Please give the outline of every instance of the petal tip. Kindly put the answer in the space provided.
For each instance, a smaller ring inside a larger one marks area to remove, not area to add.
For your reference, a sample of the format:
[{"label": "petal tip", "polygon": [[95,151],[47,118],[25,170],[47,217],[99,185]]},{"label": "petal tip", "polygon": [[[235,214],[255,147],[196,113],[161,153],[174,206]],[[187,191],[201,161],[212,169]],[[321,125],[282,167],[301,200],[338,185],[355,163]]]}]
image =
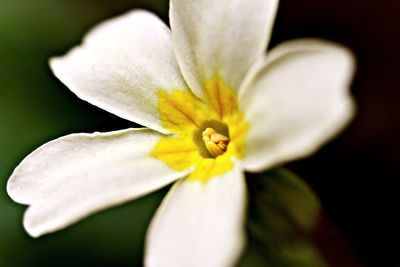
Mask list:
[{"label": "petal tip", "polygon": [[25,230],[28,234],[29,235],[34,238],[37,238],[45,234],[45,233],[42,228],[42,230],[40,230],[40,227],[35,227],[31,220],[29,216],[30,208],[29,208],[25,211],[23,221],[23,226]]},{"label": "petal tip", "polygon": [[17,166],[17,167],[12,174],[8,180],[6,186],[6,191],[9,197],[15,202],[20,204],[27,205],[29,204],[29,201],[23,193],[24,190],[22,189],[20,184],[18,181],[18,174],[19,166]]}]

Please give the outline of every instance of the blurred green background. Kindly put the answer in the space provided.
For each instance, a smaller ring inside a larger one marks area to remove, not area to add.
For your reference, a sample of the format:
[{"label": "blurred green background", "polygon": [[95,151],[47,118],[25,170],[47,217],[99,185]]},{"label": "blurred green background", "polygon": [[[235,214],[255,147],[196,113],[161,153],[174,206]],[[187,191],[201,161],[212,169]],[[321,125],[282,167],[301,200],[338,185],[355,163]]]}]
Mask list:
[{"label": "blurred green background", "polygon": [[25,266],[140,266],[145,233],[148,223],[164,193],[160,192],[119,207],[97,214],[86,220],[59,233],[34,240],[25,233],[22,227],[23,206],[13,203],[8,197],[5,191],[7,178],[21,159],[34,149],[45,142],[68,133],[116,130],[131,127],[132,124],[81,101],[71,93],[51,74],[47,62],[50,56],[63,54],[72,46],[79,43],[86,31],[98,22],[132,8],[142,7],[166,16],[168,5],[166,1],[96,1],[73,1],[54,0],[26,1],[0,0],[0,45],[1,55],[0,78],[0,178],[0,267]]},{"label": "blurred green background", "polygon": [[[29,237],[22,228],[22,218],[25,207],[11,202],[5,190],[7,180],[15,166],[29,153],[43,143],[69,133],[117,130],[134,126],[129,122],[107,113],[79,99],[66,88],[51,74],[47,62],[50,56],[63,54],[70,48],[79,43],[84,34],[93,26],[99,22],[134,8],[142,8],[153,11],[164,20],[168,21],[168,0],[117,0],[113,1],[77,0],[0,0],[0,237],[0,267],[29,266],[141,266],[144,238],[148,223],[167,189],[129,203],[94,215],[64,230],[35,240]],[[400,44],[397,13],[400,9],[399,1],[389,0],[384,2],[355,0],[350,3],[346,1],[289,0],[282,1],[272,41],[272,46],[284,40],[300,37],[323,37],[343,43],[355,50],[359,63],[358,73],[354,85],[354,94],[359,107],[359,115],[346,133],[311,158],[288,166],[307,179],[320,197],[325,208],[325,215],[336,225],[322,223],[315,239],[332,266],[366,266],[393,267],[400,263],[397,250],[398,220],[393,219],[398,210],[399,197],[397,193],[400,140],[398,133],[400,122],[398,107],[399,62],[398,51]]]}]

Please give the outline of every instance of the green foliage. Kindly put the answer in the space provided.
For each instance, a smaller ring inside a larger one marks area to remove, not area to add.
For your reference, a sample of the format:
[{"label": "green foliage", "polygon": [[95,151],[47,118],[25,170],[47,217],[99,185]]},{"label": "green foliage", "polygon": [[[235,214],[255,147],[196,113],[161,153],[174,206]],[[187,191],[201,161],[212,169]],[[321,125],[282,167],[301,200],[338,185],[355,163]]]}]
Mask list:
[{"label": "green foliage", "polygon": [[249,238],[248,243],[248,247],[241,261],[238,266],[246,267],[250,266],[293,267],[322,267],[326,266],[318,252],[310,239],[310,234],[314,226],[320,210],[320,205],[318,199],[313,192],[304,181],[290,172],[284,169],[276,169],[257,176],[250,175],[248,180],[249,188],[249,215],[247,225]]}]

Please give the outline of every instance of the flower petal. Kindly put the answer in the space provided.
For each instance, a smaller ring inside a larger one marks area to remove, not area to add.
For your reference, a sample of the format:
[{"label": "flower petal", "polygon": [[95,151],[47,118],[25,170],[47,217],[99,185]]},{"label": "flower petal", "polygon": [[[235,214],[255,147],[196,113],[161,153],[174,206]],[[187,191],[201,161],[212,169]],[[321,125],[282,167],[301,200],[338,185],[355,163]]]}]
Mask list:
[{"label": "flower petal", "polygon": [[235,168],[223,175],[212,179],[205,183],[194,181],[182,180],[176,183],[164,200],[150,226],[147,237],[145,265],[151,267],[172,266],[176,267],[197,266],[201,267],[206,266],[211,267],[216,266],[230,266],[235,263],[244,245],[244,226],[243,222],[246,199],[245,182],[241,167],[237,163]]},{"label": "flower petal", "polygon": [[352,117],[354,112],[354,105],[349,93],[349,87],[354,70],[354,60],[352,54],[345,48],[335,44],[320,40],[305,39],[285,43],[272,50],[263,63],[253,77],[245,84],[246,88],[240,96],[238,101],[244,110],[250,125],[247,142],[247,155],[244,160],[244,164],[247,170],[255,171],[290,160],[306,156],[313,152],[342,129]]},{"label": "flower petal", "polygon": [[97,211],[135,198],[157,189],[187,174],[187,172],[177,172],[172,170],[160,161],[150,157],[151,150],[162,135],[149,129],[129,129],[108,133],[80,134],[69,135],[50,142],[39,148],[26,158],[15,170],[8,182],[7,191],[13,200],[20,203],[31,205],[25,213],[24,225],[29,234],[35,237],[61,229]]},{"label": "flower petal", "polygon": [[173,34],[175,52],[183,74],[191,89],[199,96],[203,96],[202,90],[204,83],[218,75],[230,86],[238,89],[251,65],[264,51],[268,43],[278,4],[278,0],[250,0],[246,1],[240,0],[199,0],[195,1],[187,0],[171,0],[170,17],[170,22]]},{"label": "flower petal", "polygon": [[72,49],[66,56],[51,59],[50,65],[55,75],[80,98],[121,117],[164,133],[169,132],[160,124],[157,106],[157,92],[161,89],[167,90],[188,88],[180,73],[173,50],[170,30],[166,27],[164,23],[151,13],[144,11],[133,11],[124,15],[105,22],[96,27],[85,37],[82,45]]}]

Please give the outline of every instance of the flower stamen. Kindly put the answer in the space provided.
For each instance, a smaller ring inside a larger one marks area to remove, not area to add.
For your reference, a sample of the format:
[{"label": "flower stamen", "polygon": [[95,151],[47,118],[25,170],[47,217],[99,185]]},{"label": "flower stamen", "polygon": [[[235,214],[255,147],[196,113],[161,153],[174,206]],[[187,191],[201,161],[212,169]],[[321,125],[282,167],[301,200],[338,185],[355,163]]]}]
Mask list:
[{"label": "flower stamen", "polygon": [[221,134],[212,128],[206,128],[202,133],[202,138],[206,147],[208,151],[214,158],[219,156],[225,153],[227,149],[229,142],[229,138]]}]

